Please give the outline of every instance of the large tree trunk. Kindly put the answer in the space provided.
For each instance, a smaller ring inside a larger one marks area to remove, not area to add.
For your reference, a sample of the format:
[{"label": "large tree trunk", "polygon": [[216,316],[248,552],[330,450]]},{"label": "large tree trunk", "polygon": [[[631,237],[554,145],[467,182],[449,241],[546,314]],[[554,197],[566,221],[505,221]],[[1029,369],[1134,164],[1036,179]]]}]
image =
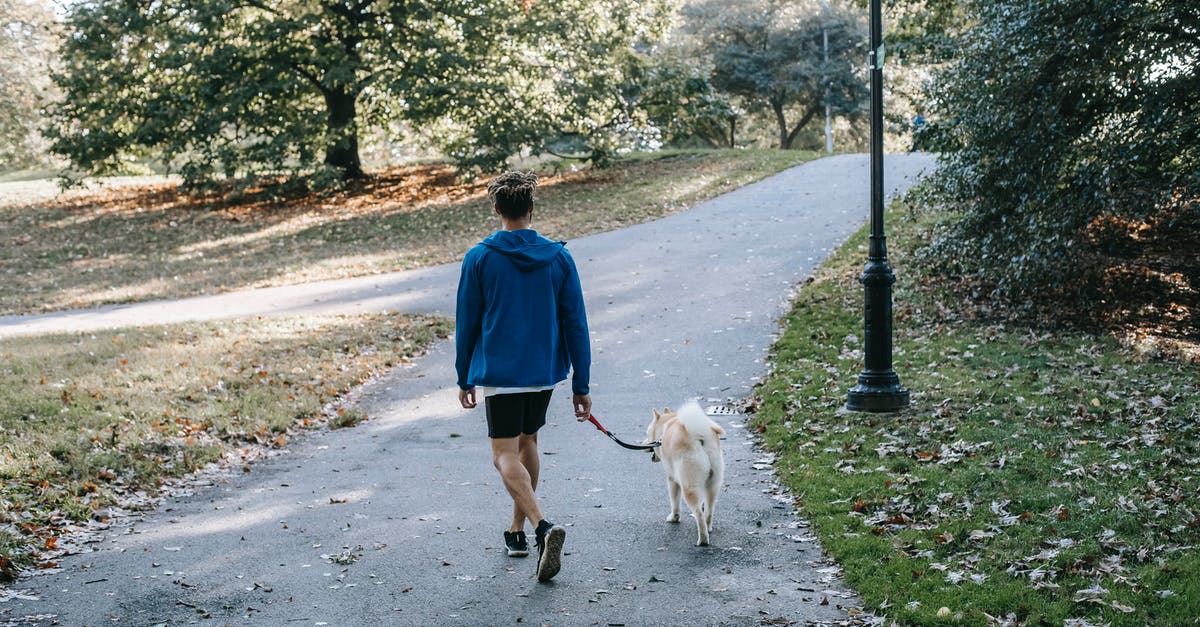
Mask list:
[{"label": "large tree trunk", "polygon": [[356,100],[358,94],[340,90],[330,90],[325,92],[328,118],[327,129],[328,133],[325,160],[325,165],[341,169],[346,179],[357,178],[364,176],[358,151],[356,116]]}]

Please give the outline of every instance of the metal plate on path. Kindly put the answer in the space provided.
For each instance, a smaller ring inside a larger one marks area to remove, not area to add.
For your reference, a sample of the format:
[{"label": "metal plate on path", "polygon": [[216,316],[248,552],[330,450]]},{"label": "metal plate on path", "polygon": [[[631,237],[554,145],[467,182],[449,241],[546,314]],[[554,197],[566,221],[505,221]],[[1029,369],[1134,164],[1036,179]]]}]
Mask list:
[{"label": "metal plate on path", "polygon": [[729,416],[736,415],[739,413],[732,408],[727,406],[709,406],[705,411],[706,414],[710,416]]}]

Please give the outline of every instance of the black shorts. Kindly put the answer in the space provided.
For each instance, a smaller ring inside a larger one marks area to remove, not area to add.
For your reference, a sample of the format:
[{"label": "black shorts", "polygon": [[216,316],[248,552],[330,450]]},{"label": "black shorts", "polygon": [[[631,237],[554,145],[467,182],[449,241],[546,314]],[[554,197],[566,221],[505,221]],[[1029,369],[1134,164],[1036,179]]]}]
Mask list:
[{"label": "black shorts", "polygon": [[553,390],[504,394],[496,394],[485,398],[485,409],[488,426],[488,434],[490,438],[507,438],[516,437],[522,434],[535,434],[545,423],[545,416]]}]

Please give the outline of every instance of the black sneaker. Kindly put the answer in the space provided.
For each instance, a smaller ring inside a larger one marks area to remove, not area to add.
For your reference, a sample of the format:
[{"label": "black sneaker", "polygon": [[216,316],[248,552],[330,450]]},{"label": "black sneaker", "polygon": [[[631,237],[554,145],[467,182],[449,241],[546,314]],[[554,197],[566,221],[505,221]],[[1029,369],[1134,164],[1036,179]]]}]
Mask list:
[{"label": "black sneaker", "polygon": [[525,532],[521,530],[514,532],[505,531],[503,535],[508,556],[513,557],[524,557],[528,555],[528,544]]},{"label": "black sneaker", "polygon": [[561,554],[565,538],[565,528],[542,520],[538,525],[536,532],[536,540],[539,552],[539,558],[537,568],[537,577],[539,581],[548,581],[559,572],[561,565]]}]

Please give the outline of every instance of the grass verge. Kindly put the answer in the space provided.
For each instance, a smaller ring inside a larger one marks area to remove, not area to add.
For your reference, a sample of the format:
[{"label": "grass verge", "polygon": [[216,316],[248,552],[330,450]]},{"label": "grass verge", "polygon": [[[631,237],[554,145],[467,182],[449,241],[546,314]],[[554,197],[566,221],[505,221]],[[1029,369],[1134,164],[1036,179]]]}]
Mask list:
[{"label": "grass verge", "polygon": [[64,531],[110,516],[114,508],[148,501],[169,477],[180,477],[247,445],[284,446],[290,429],[353,424],[364,417],[352,410],[325,417],[322,409],[376,372],[410,360],[452,329],[448,320],[424,316],[356,315],[203,323],[0,340],[0,580],[32,565],[54,567],[53,558],[64,551],[60,538]]},{"label": "grass verge", "polygon": [[[448,165],[421,165],[390,169],[336,193],[287,197],[253,194],[238,199],[182,197],[173,186],[124,187],[95,194],[68,197],[53,203],[0,207],[0,315],[87,307],[372,274],[458,260],[466,250],[497,226],[481,182],[462,183]],[[814,152],[726,150],[632,155],[608,169],[572,171],[546,166],[535,215],[537,228],[551,238],[570,239],[662,217],[815,157]]]},{"label": "grass verge", "polygon": [[937,216],[914,216],[896,208],[889,212],[889,253],[897,270],[895,362],[902,382],[914,392],[911,408],[891,416],[841,412],[846,394],[861,368],[862,290],[857,281],[865,260],[866,230],[853,237],[800,292],[774,350],[774,369],[752,400],[753,423],[775,453],[778,475],[794,492],[825,547],[844,567],[846,578],[876,613],[910,625],[994,624],[1047,625],[1192,625],[1200,608],[1200,366],[1142,359],[1109,337],[1070,332],[1054,333],[963,318],[922,285],[928,280],[911,275],[910,253],[922,243]]}]

